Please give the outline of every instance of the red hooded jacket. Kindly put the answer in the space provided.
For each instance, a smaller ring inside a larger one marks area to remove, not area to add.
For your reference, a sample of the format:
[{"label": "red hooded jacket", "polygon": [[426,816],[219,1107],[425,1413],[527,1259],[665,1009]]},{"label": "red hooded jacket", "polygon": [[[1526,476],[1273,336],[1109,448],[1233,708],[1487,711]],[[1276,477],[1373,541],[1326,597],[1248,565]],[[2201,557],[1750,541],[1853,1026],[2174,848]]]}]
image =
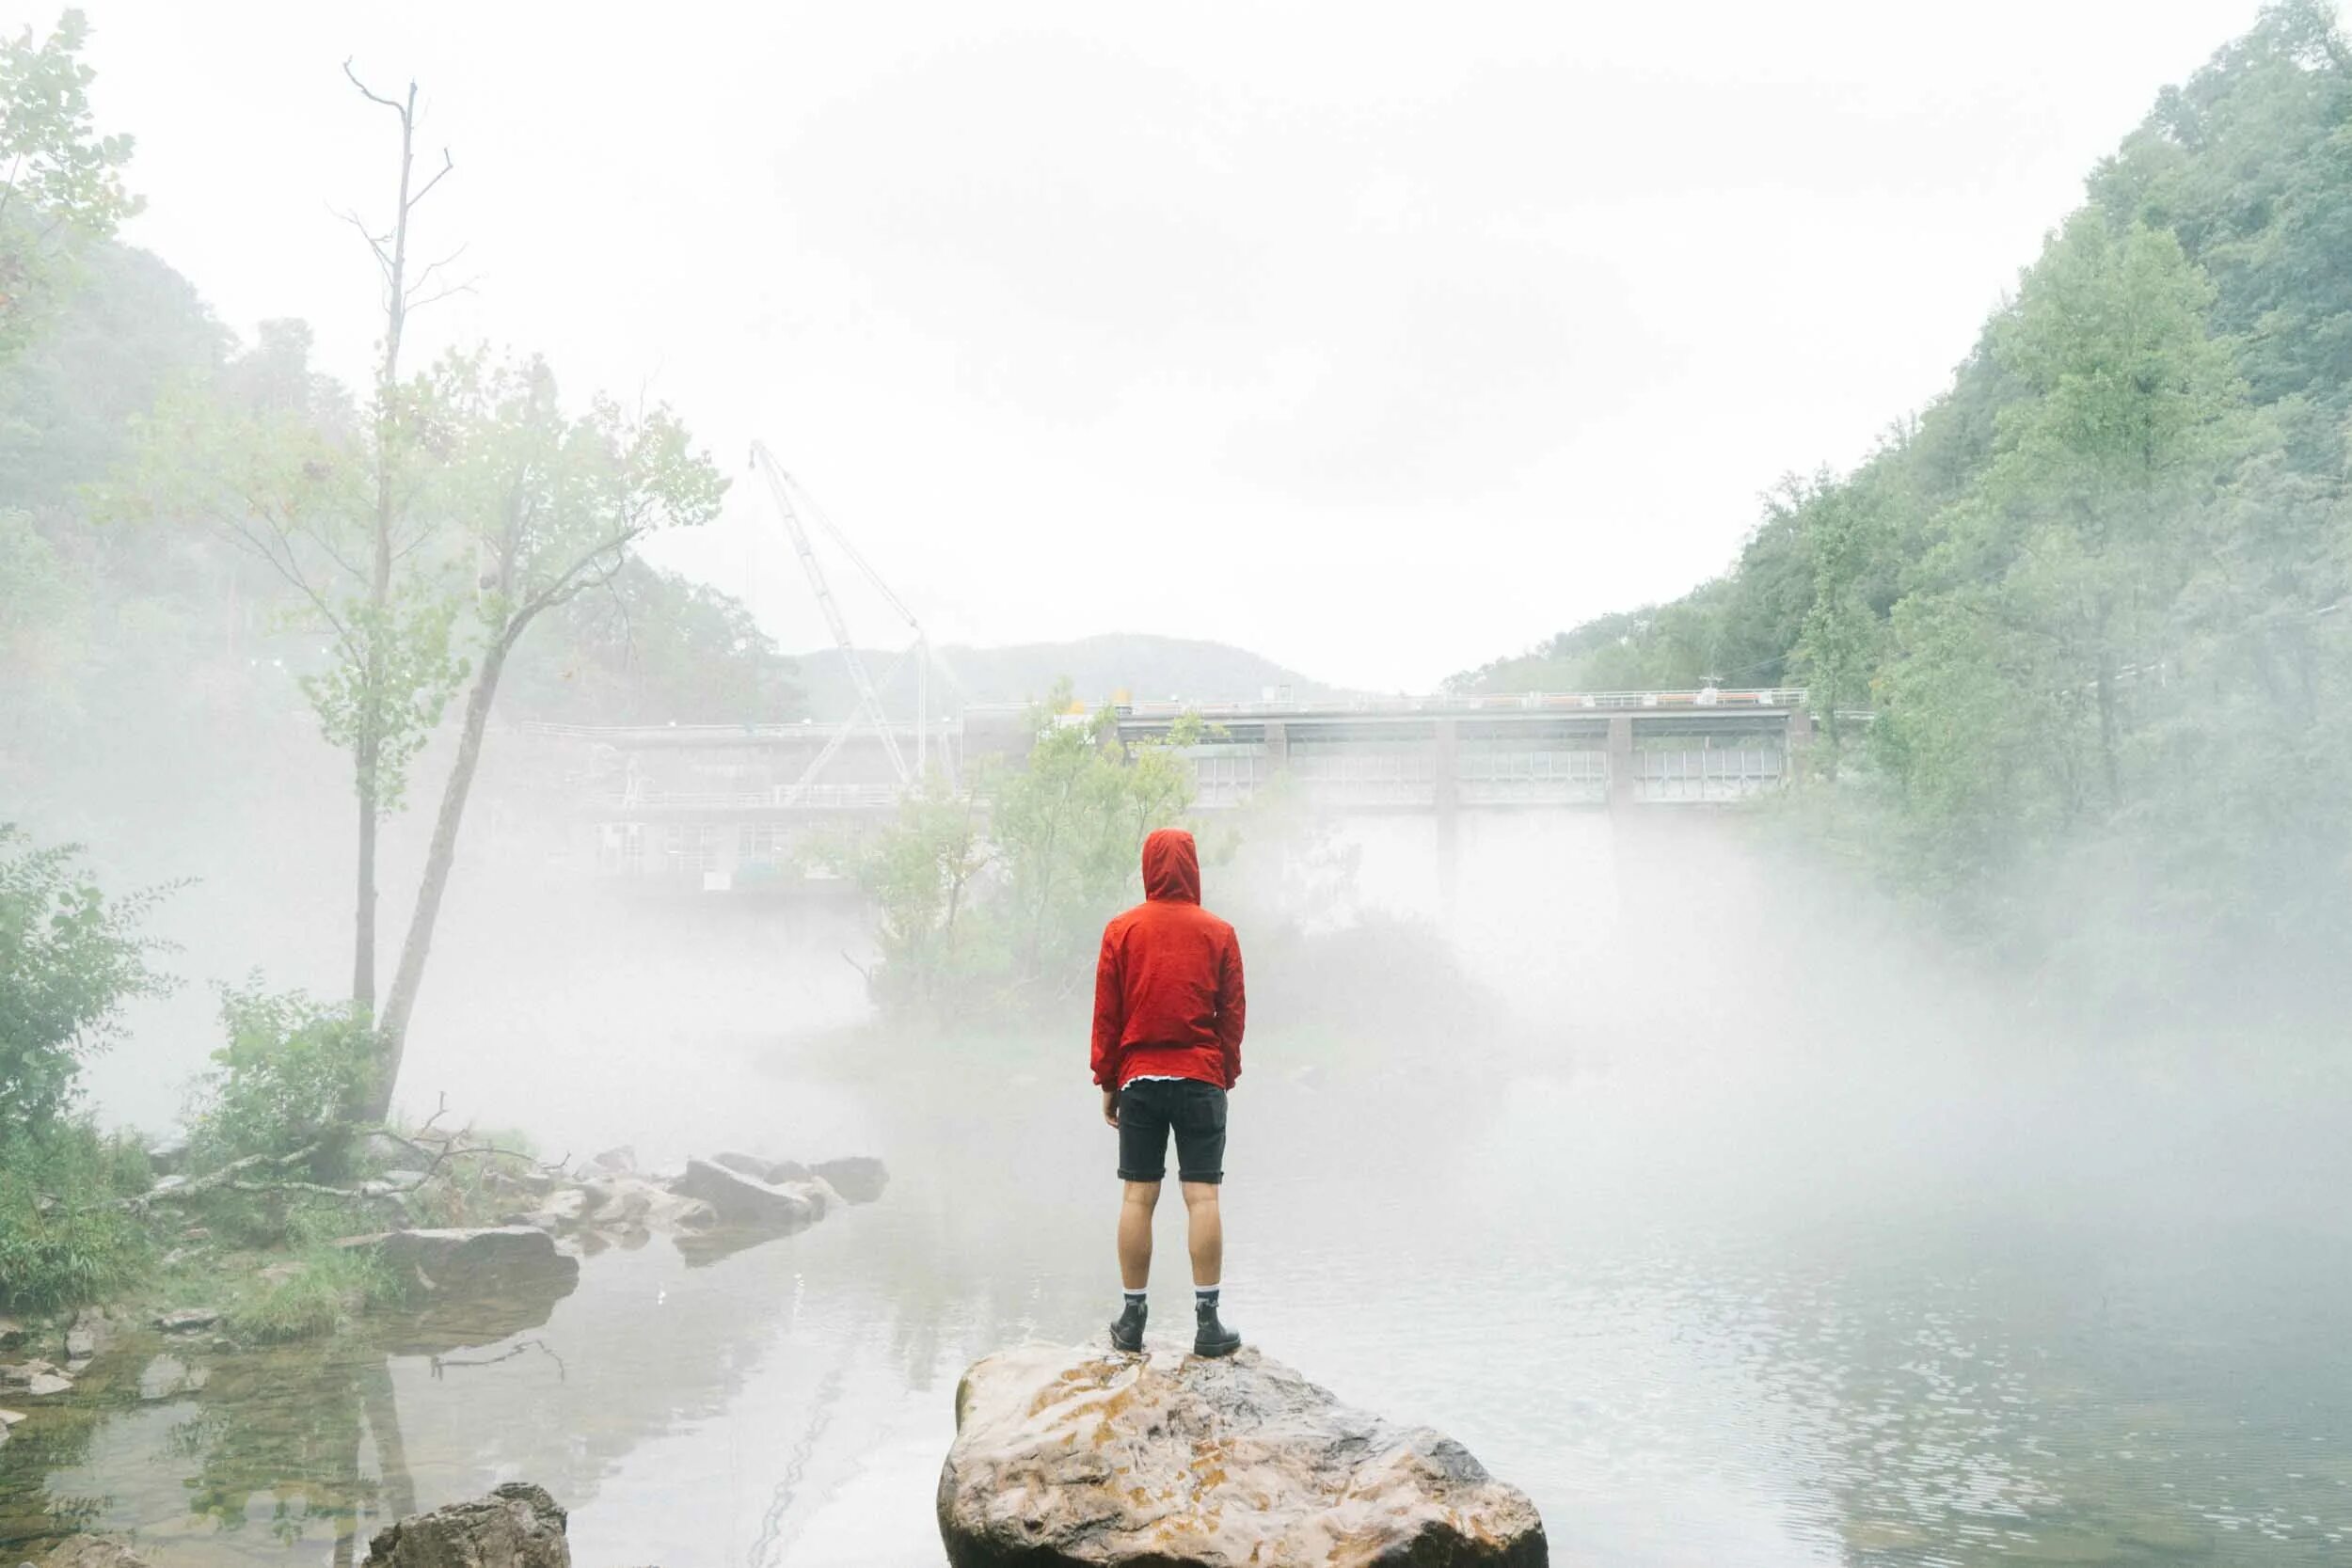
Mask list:
[{"label": "red hooded jacket", "polygon": [[1099,960],[1091,1058],[1094,1082],[1108,1089],[1140,1076],[1179,1076],[1231,1088],[1240,1074],[1245,1006],[1242,957],[1233,927],[1200,906],[1200,875],[1194,838],[1183,830],[1164,829],[1150,833],[1141,851],[1146,902],[1114,918],[1105,928]]}]

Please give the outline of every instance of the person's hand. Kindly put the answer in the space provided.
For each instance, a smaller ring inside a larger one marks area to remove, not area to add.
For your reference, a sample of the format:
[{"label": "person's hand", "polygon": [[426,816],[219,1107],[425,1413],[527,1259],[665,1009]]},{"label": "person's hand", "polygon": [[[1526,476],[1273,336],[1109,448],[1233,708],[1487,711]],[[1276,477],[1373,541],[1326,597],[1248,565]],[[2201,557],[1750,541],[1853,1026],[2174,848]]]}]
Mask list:
[{"label": "person's hand", "polygon": [[1104,1117],[1107,1125],[1114,1129],[1119,1128],[1119,1090],[1106,1088],[1104,1092]]}]

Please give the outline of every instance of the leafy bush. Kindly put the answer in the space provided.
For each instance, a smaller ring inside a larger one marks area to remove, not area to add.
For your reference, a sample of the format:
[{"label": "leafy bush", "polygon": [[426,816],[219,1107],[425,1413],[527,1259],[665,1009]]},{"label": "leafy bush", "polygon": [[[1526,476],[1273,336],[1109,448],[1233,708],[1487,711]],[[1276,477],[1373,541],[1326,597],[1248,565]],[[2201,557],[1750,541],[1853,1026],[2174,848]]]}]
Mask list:
[{"label": "leafy bush", "polygon": [[261,1280],[254,1291],[231,1308],[228,1319],[233,1331],[262,1342],[279,1342],[336,1333],[346,1327],[354,1314],[370,1307],[395,1302],[401,1297],[400,1281],[369,1252],[315,1243],[273,1277]]},{"label": "leafy bush", "polygon": [[0,822],[0,1135],[42,1132],[67,1114],[72,1102],[81,1059],[108,1044],[119,1032],[118,1013],[125,1000],[164,990],[167,984],[146,961],[162,944],[137,935],[138,922],[164,891],[153,890],[110,900],[80,873],[78,847],[30,847],[19,829]]},{"label": "leafy bush", "polygon": [[131,1139],[102,1137],[85,1121],[56,1122],[40,1133],[16,1132],[0,1141],[0,1307],[41,1311],[99,1299],[134,1282],[146,1259],[147,1239],[137,1221],[111,1204],[146,1187],[147,1157]]},{"label": "leafy bush", "polygon": [[212,1056],[216,1069],[200,1083],[192,1118],[197,1147],[207,1161],[219,1162],[257,1153],[288,1154],[328,1136],[373,1084],[374,1036],[346,1004],[323,1004],[298,990],[275,993],[262,990],[257,975],[243,988],[223,987],[221,1015],[229,1042]]}]

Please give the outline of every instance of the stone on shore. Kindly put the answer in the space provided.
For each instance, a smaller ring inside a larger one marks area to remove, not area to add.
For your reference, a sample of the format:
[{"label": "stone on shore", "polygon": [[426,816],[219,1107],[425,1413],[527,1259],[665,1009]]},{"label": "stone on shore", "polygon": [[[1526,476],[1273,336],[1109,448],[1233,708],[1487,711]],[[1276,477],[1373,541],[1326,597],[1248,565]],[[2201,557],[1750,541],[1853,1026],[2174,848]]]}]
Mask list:
[{"label": "stone on shore", "polygon": [[565,1513],[542,1488],[523,1481],[498,1485],[488,1497],[403,1518],[374,1534],[362,1568],[570,1568]]},{"label": "stone on shore", "polygon": [[136,1555],[127,1542],[112,1536],[75,1535],[51,1549],[42,1560],[40,1568],[146,1568],[145,1560]]},{"label": "stone on shore", "polygon": [[781,1185],[715,1162],[689,1159],[685,1172],[672,1183],[672,1193],[708,1203],[722,1224],[784,1235],[805,1227],[822,1214],[822,1198],[818,1188],[805,1184]]},{"label": "stone on shore", "polygon": [[560,1251],[547,1231],[528,1227],[512,1227],[407,1230],[342,1238],[334,1244],[341,1247],[371,1250],[396,1274],[432,1292],[474,1295],[514,1291],[567,1293],[578,1279],[579,1259]]},{"label": "stone on shore", "polygon": [[166,1333],[193,1333],[213,1327],[220,1321],[220,1313],[215,1309],[201,1307],[191,1307],[179,1309],[162,1314],[154,1320],[154,1327]]},{"label": "stone on shore", "polygon": [[70,1391],[73,1386],[72,1379],[47,1360],[34,1359],[25,1362],[0,1366],[0,1388],[36,1398],[42,1398]]},{"label": "stone on shore", "polygon": [[1401,1427],[1346,1407],[1296,1373],[1249,1349],[1219,1361],[1156,1353],[1139,1358],[1062,1347],[1031,1347],[990,1356],[969,1369],[957,1393],[957,1435],[940,1478],[937,1517],[953,1568],[1045,1568],[1056,1563],[1104,1568],[1305,1568],[1309,1565],[1541,1568],[1549,1560],[1537,1510],[1523,1494],[1494,1480],[1460,1444],[1425,1428]]}]

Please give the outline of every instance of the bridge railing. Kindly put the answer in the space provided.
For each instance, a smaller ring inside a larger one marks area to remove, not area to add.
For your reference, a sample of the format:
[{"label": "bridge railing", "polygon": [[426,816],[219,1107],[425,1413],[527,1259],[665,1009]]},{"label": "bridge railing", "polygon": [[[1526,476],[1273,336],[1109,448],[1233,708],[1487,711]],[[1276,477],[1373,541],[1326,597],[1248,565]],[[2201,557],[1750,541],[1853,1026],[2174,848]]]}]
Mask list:
[{"label": "bridge railing", "polygon": [[1285,699],[1227,702],[1175,700],[1139,701],[1115,705],[1122,715],[1140,719],[1175,718],[1190,713],[1240,717],[1278,717],[1312,714],[1470,714],[1502,711],[1685,709],[1692,708],[1786,709],[1806,706],[1807,688],[1734,689],[1704,688],[1687,690],[1481,693],[1387,696],[1348,696],[1316,700]]},{"label": "bridge railing", "polygon": [[606,792],[594,797],[599,808],[621,812],[647,810],[680,811],[750,811],[765,809],[864,810],[894,806],[908,791],[894,784],[850,784],[778,785],[755,791],[668,791],[646,788]]}]

